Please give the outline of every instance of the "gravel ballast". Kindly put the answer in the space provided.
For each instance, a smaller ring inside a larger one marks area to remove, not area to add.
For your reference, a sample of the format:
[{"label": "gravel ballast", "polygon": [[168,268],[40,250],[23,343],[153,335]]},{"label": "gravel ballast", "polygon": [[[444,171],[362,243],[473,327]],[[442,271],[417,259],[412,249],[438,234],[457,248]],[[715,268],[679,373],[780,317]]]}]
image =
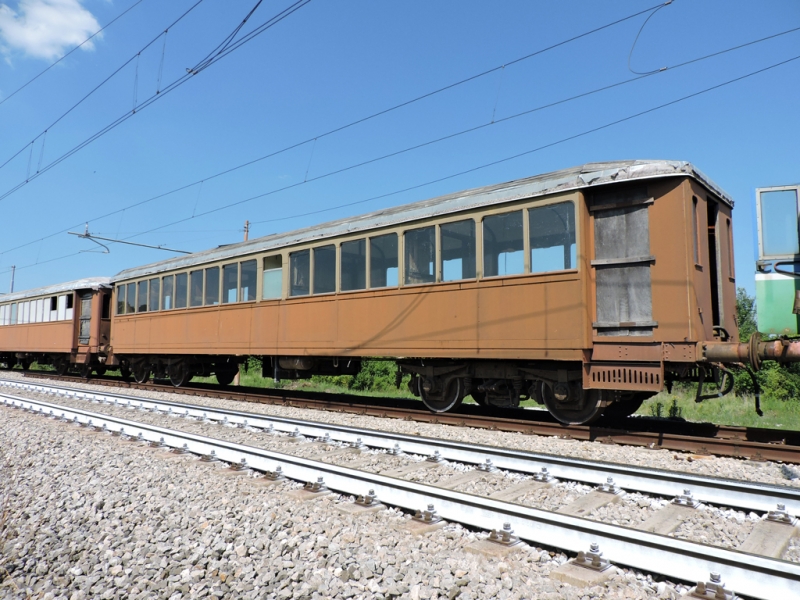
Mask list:
[{"label": "gravel ballast", "polygon": [[4,467],[1,472],[0,496],[8,515],[0,533],[2,597],[55,599],[110,598],[394,598],[540,598],[550,600],[596,598],[674,598],[687,587],[652,580],[634,572],[620,569],[607,584],[583,590],[549,579],[550,571],[568,559],[564,554],[527,547],[502,559],[477,557],[464,548],[479,535],[454,524],[420,537],[399,528],[409,516],[396,510],[357,516],[342,514],[335,505],[348,500],[334,495],[308,502],[291,501],[285,493],[299,485],[287,482],[265,487],[246,475],[228,476],[220,466],[209,466],[188,455],[177,456],[4,406],[0,410]]},{"label": "gravel ballast", "polygon": [[[530,435],[427,423],[423,423],[345,413],[209,398],[179,394],[103,386],[70,382],[65,386],[102,392],[133,395],[154,399],[292,418],[446,439],[492,446],[670,470],[718,477],[796,487],[800,487],[800,479],[788,480],[780,464],[772,462],[757,462],[725,457],[696,457],[691,454],[667,450],[653,450],[639,447],[609,445],[554,437]],[[14,379],[34,384],[38,381],[24,378],[20,372],[0,371],[0,378]],[[58,386],[62,382],[52,382]]]}]

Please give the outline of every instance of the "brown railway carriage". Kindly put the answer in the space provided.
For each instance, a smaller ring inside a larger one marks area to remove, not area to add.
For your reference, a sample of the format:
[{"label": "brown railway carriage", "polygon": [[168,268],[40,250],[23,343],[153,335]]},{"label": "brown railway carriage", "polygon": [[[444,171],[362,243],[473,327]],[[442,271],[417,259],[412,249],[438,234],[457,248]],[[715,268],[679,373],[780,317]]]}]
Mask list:
[{"label": "brown railway carriage", "polygon": [[144,381],[152,371],[166,375],[178,386],[197,374],[216,373],[221,383],[229,382],[246,355],[262,356],[265,374],[281,378],[355,372],[362,357],[391,357],[412,376],[412,388],[433,411],[450,410],[467,394],[486,406],[513,407],[526,397],[536,398],[563,422],[587,422],[601,414],[628,414],[674,379],[709,375],[703,343],[737,336],[730,198],[689,163],[672,161],[622,161],[591,164],[517,181],[463,192],[284,234],[278,234],[124,271],[113,278],[115,289],[111,360]]},{"label": "brown railway carriage", "polygon": [[110,314],[111,288],[108,278],[91,278],[9,294],[0,295],[0,362],[11,368],[18,364],[27,369],[33,361],[54,366],[59,373],[64,374],[72,365],[77,366],[87,377],[91,370],[104,373],[110,336]]}]

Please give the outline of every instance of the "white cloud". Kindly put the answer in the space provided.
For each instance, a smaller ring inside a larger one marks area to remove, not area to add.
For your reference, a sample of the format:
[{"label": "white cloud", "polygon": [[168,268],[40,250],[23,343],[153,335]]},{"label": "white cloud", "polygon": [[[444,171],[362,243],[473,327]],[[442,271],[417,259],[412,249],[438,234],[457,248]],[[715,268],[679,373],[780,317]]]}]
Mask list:
[{"label": "white cloud", "polygon": [[[19,0],[15,10],[6,4],[0,4],[0,48],[7,54],[14,50],[21,51],[32,57],[46,59],[54,59],[63,55],[65,51],[79,44],[101,27],[91,13],[81,5],[80,0]],[[88,51],[94,48],[92,42],[88,42],[81,48]]]}]

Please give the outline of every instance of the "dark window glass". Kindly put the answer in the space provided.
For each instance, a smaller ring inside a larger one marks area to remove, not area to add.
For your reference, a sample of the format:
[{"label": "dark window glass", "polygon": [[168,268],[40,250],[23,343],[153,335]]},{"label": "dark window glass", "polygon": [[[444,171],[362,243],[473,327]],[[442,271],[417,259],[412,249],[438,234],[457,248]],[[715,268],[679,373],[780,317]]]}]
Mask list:
[{"label": "dark window glass", "polygon": [[189,305],[192,307],[201,306],[203,299],[203,271],[200,270],[190,272],[190,282]]},{"label": "dark window glass", "polygon": [[131,283],[126,286],[127,290],[125,298],[126,298],[126,308],[125,313],[130,314],[136,312],[136,283]]},{"label": "dark window glass", "polygon": [[476,248],[475,223],[472,219],[458,222],[444,224],[440,226],[441,240],[441,253],[442,281],[449,281],[475,278]]},{"label": "dark window glass", "polygon": [[431,226],[405,232],[404,236],[405,254],[405,284],[431,283],[435,281],[435,228]]},{"label": "dark window glass", "polygon": [[[124,285],[118,285],[116,288],[116,297],[117,303],[116,314],[118,315],[125,314],[125,291],[126,289]],[[50,310],[57,310],[57,298],[53,296],[50,303]],[[54,299],[56,302],[53,302]]]},{"label": "dark window glass", "polygon": [[[57,311],[57,296],[50,297],[50,311]],[[117,289],[121,290],[122,294],[123,304],[124,302],[125,290],[125,286],[118,286]],[[123,313],[124,311],[124,303],[123,305]]]},{"label": "dark window glass", "polygon": [[523,216],[521,210],[508,213],[484,217],[483,226],[484,266],[484,277],[519,274],[524,272]]},{"label": "dark window glass", "polygon": [[303,296],[309,294],[310,264],[310,253],[308,249],[290,254],[290,296]]},{"label": "dark window glass", "polygon": [[282,296],[282,285],[283,281],[282,268],[282,257],[279,255],[264,258],[264,263],[262,287],[262,299],[280,299]]},{"label": "dark window glass", "polygon": [[398,277],[398,239],[396,233],[375,237],[370,239],[370,287],[374,288],[398,286]]},{"label": "dark window glass", "polygon": [[238,263],[234,263],[232,264],[224,265],[222,269],[222,282],[223,286],[222,299],[222,303],[234,303],[238,301],[237,295],[238,293]]},{"label": "dark window glass", "polygon": [[188,275],[185,273],[180,273],[175,276],[175,308],[184,308],[187,306],[188,286]]},{"label": "dark window glass", "polygon": [[576,246],[575,211],[573,202],[565,202],[552,205],[529,209],[529,233],[531,257],[531,272],[536,273],[576,268]]},{"label": "dark window glass", "polygon": [[74,305],[74,294],[68,294],[67,297],[67,309],[72,309]]},{"label": "dark window glass", "polygon": [[241,267],[239,295],[239,300],[243,302],[256,300],[257,272],[257,260],[249,260],[241,263]]},{"label": "dark window glass", "polygon": [[162,282],[162,292],[161,309],[165,310],[174,309],[174,283],[175,277],[171,275],[163,277]]},{"label": "dark window glass", "polygon": [[146,312],[148,309],[147,303],[148,299],[148,281],[140,281],[137,285],[138,289],[137,302],[137,312]]},{"label": "dark window glass", "polygon": [[314,262],[313,293],[316,294],[335,292],[336,249],[334,245],[328,245],[313,249],[314,255]]},{"label": "dark window glass", "polygon": [[361,290],[366,288],[366,239],[358,240],[341,243],[341,291]]},{"label": "dark window glass", "polygon": [[149,307],[151,311],[158,311],[160,304],[160,280],[156,278],[149,281]]},{"label": "dark window glass", "polygon": [[205,288],[204,305],[215,305],[219,303],[220,285],[220,271],[219,267],[213,267],[205,269]]}]

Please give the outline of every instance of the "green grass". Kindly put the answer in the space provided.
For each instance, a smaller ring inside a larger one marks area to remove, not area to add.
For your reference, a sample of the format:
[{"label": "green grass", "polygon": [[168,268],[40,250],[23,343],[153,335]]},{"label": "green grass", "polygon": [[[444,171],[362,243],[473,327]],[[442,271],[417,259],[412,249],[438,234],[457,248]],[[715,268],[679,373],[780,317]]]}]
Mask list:
[{"label": "green grass", "polygon": [[739,396],[729,395],[722,398],[705,400],[700,403],[695,403],[693,394],[681,391],[675,391],[671,394],[663,392],[646,401],[636,414],[644,416],[669,416],[670,411],[688,421],[712,423],[722,425],[769,428],[792,430],[800,430],[800,403],[794,400],[785,401],[762,395],[761,404],[764,416],[760,417],[756,414],[753,396]]}]

